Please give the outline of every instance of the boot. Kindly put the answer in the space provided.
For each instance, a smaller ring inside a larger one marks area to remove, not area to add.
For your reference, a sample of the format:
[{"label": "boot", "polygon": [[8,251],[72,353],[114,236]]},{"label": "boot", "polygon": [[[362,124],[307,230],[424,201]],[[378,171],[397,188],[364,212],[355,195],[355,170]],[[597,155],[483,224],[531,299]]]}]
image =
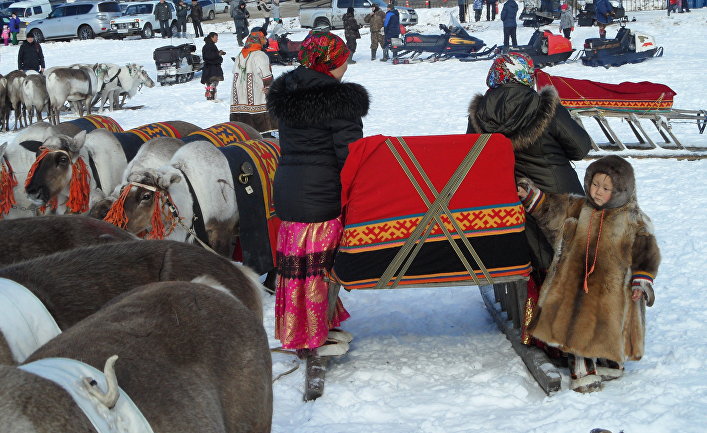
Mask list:
[{"label": "boot", "polygon": [[355,62],[350,56],[349,59],[347,61],[348,64],[356,64],[356,60]]},{"label": "boot", "polygon": [[383,58],[379,61],[385,62],[389,60],[389,52],[387,48],[386,47],[383,51]]},{"label": "boot", "polygon": [[371,59],[372,61],[376,60],[376,57],[377,49],[371,49]]},{"label": "boot", "polygon": [[209,100],[215,100],[216,98],[217,88],[214,86],[212,86],[210,92],[210,96]]},{"label": "boot", "polygon": [[210,100],[211,92],[211,86],[207,86],[209,85],[205,86],[205,96],[206,100]]}]

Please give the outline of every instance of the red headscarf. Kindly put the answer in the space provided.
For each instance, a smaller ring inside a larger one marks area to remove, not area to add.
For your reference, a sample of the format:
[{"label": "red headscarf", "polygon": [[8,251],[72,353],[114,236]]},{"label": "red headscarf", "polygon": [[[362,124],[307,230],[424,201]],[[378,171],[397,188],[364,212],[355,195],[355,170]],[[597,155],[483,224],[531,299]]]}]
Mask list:
[{"label": "red headscarf", "polygon": [[350,52],[345,43],[341,38],[327,31],[320,31],[312,30],[302,43],[298,56],[298,60],[300,64],[306,67],[325,74],[331,76],[330,71],[336,69],[344,64],[349,57]]},{"label": "red headscarf", "polygon": [[257,30],[250,33],[246,40],[243,49],[240,51],[244,58],[247,58],[250,53],[254,51],[260,51],[266,43],[265,37],[261,31]]}]

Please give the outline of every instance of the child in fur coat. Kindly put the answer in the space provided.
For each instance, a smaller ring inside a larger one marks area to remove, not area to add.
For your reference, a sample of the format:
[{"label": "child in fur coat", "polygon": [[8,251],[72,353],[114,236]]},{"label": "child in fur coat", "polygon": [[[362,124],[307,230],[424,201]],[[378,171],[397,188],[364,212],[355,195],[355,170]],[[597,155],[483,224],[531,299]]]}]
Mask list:
[{"label": "child in fur coat", "polygon": [[652,306],[654,299],[652,284],[660,262],[660,253],[653,233],[650,219],[639,208],[636,198],[633,167],[619,156],[607,156],[589,164],[584,179],[585,196],[543,193],[527,179],[520,179],[518,192],[528,213],[532,214],[547,237],[554,245],[555,255],[547,277],[542,287],[536,313],[527,329],[534,337],[569,354],[572,389],[579,392],[592,392],[600,389],[602,382],[622,376],[624,360],[640,360],[644,352],[645,306]]}]

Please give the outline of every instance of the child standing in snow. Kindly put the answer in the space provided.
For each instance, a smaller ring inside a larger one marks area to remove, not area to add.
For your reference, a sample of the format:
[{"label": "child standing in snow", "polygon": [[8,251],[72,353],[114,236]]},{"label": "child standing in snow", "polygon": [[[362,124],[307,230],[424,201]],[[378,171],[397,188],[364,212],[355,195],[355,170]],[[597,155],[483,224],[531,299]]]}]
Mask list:
[{"label": "child standing in snow", "polygon": [[2,33],[1,36],[3,40],[5,46],[7,46],[9,45],[10,37],[10,30],[8,25],[3,25]]},{"label": "child standing in snow", "polygon": [[589,164],[584,179],[585,196],[543,193],[527,179],[520,179],[518,191],[527,212],[532,215],[556,248],[553,263],[541,290],[536,313],[528,328],[533,337],[570,354],[571,388],[578,392],[599,391],[602,381],[616,379],[622,375],[624,360],[640,360],[644,353],[645,306],[652,306],[654,299],[652,284],[660,262],[660,252],[653,234],[650,220],[639,208],[636,197],[633,167],[619,156],[607,156]]},{"label": "child standing in snow", "polygon": [[563,33],[565,38],[570,39],[571,32],[574,30],[574,21],[571,9],[569,7],[567,4],[562,4],[561,9],[560,23],[559,30]]}]

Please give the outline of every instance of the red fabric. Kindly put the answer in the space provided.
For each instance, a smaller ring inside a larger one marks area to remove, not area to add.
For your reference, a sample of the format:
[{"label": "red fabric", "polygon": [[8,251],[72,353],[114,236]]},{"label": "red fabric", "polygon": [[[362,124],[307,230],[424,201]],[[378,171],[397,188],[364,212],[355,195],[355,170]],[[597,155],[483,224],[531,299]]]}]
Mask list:
[{"label": "red fabric", "polygon": [[[405,161],[411,166],[410,161],[394,137],[376,135],[361,139],[349,145],[349,155],[341,174],[342,186],[342,200],[346,225],[379,220],[391,217],[422,213],[427,212],[427,207],[386,145],[386,139],[391,138]],[[519,201],[514,181],[499,182],[498,173],[513,173],[514,157],[508,138],[500,134],[493,134],[482,153],[450,202],[449,207],[453,209],[495,205],[499,203],[514,203]],[[479,135],[475,134],[403,137],[431,180],[438,192],[444,187]],[[430,200],[434,201],[433,196],[420,176],[414,175]]]},{"label": "red fabric", "polygon": [[610,84],[592,81],[550,75],[538,69],[536,73],[536,81],[538,90],[546,86],[551,85],[557,89],[562,105],[570,109],[590,108],[597,107],[606,109],[643,111],[648,110],[669,110],[672,106],[676,92],[666,85],[649,82],[623,82],[619,84]]},{"label": "red fabric", "polygon": [[548,40],[548,55],[550,55],[572,51],[572,46],[571,41],[567,39],[561,35],[556,35],[549,31],[545,31],[544,34]]}]

